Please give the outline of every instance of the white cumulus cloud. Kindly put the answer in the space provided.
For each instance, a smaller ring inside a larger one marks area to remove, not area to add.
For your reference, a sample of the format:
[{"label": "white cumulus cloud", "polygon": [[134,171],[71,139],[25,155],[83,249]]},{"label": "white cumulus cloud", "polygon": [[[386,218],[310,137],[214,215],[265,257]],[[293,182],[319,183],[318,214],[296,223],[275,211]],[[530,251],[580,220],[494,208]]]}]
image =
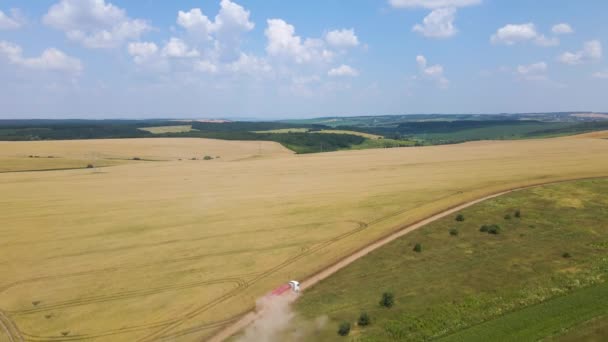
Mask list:
[{"label": "white cumulus cloud", "polygon": [[519,75],[523,78],[527,80],[537,81],[540,80],[547,80],[546,73],[548,69],[548,66],[546,62],[538,62],[533,64],[525,65],[521,65],[517,66],[516,70]]},{"label": "white cumulus cloud", "polygon": [[81,61],[76,58],[70,57],[63,52],[55,48],[49,48],[43,51],[40,56],[28,58],[24,57],[22,48],[16,44],[4,41],[0,41],[0,55],[7,59],[9,63],[25,68],[36,70],[55,71],[75,73],[81,72],[83,68]]},{"label": "white cumulus cloud", "polygon": [[433,9],[451,7],[455,8],[458,7],[464,7],[476,5],[481,4],[483,0],[389,0],[389,4],[394,7],[399,8],[424,8]]},{"label": "white cumulus cloud", "polygon": [[137,39],[151,28],[146,21],[139,19],[132,19],[127,16],[126,11],[102,0],[63,0],[51,6],[43,18],[43,22],[50,27],[63,31],[70,40],[76,41],[89,48],[113,48],[121,45],[128,40]]},{"label": "white cumulus cloud", "polygon": [[23,24],[24,20],[18,9],[13,9],[10,11],[10,15],[5,13],[0,9],[0,30],[12,30],[20,28]]},{"label": "white cumulus cloud", "polygon": [[359,42],[358,38],[355,33],[354,29],[350,29],[334,30],[329,32],[325,35],[325,39],[330,46],[341,48],[352,47],[358,46]]},{"label": "white cumulus cloud", "polygon": [[269,19],[267,22],[268,26],[265,32],[268,41],[266,49],[267,53],[272,56],[287,57],[293,59],[297,64],[323,61],[330,61],[333,57],[333,52],[325,48],[325,44],[323,40],[309,38],[304,40],[295,34],[295,27],[280,19]]},{"label": "white cumulus cloud", "polygon": [[557,24],[552,27],[552,32],[555,34],[569,34],[574,32],[574,31],[570,25],[566,23],[559,23],[561,24]]},{"label": "white cumulus cloud", "polygon": [[420,72],[423,77],[435,81],[441,88],[445,88],[449,85],[449,81],[444,75],[444,70],[443,66],[438,64],[430,66],[428,64],[426,57],[422,55],[417,55],[416,60]]},{"label": "white cumulus cloud", "polygon": [[417,24],[413,27],[413,31],[421,34],[427,37],[436,38],[447,38],[453,36],[457,33],[457,29],[455,28],[454,23],[456,12],[456,8],[440,8],[434,10],[424,18],[422,24]]},{"label": "white cumulus cloud", "polygon": [[177,21],[178,25],[184,28],[188,31],[206,40],[210,38],[209,35],[213,28],[213,24],[206,15],[204,15],[200,8],[194,8],[187,12],[179,10]]},{"label": "white cumulus cloud", "polygon": [[213,40],[214,48],[221,61],[232,62],[240,58],[241,54],[240,47],[243,34],[254,29],[255,25],[250,19],[250,11],[246,10],[243,6],[229,0],[222,0],[220,3],[220,9],[214,20],[210,20],[202,11],[200,8],[194,8],[187,12],[183,11],[178,11],[177,23],[193,36],[198,38],[203,41]]},{"label": "white cumulus cloud", "polygon": [[330,69],[328,72],[328,76],[335,77],[342,77],[346,76],[353,77],[358,76],[358,71],[350,66],[343,64],[338,67]]},{"label": "white cumulus cloud", "polygon": [[563,63],[573,65],[596,61],[602,58],[602,46],[600,41],[596,40],[592,40],[584,43],[583,49],[576,52],[565,52],[558,57],[558,60]]},{"label": "white cumulus cloud", "polygon": [[199,52],[195,49],[190,48],[184,41],[178,38],[172,37],[165,45],[162,50],[162,55],[165,57],[181,58],[190,57],[195,57],[199,56]]},{"label": "white cumulus cloud", "polygon": [[549,38],[537,31],[536,26],[532,23],[526,23],[524,24],[509,24],[499,28],[495,34],[491,36],[490,41],[494,44],[498,44],[513,45],[522,42],[533,42],[538,45],[543,46],[554,46],[559,44],[559,40],[556,38]]},{"label": "white cumulus cloud", "polygon": [[137,64],[141,64],[148,60],[154,56],[156,56],[159,50],[158,46],[152,42],[136,42],[128,44],[128,53],[133,56],[134,60]]}]

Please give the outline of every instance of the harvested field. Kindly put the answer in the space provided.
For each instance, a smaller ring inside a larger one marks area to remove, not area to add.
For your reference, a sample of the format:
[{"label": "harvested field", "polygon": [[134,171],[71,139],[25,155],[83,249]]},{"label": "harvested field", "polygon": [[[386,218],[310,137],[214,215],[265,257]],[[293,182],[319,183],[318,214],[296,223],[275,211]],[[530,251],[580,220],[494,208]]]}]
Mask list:
[{"label": "harvested field", "polygon": [[189,160],[193,158],[202,159],[207,155],[214,157],[220,156],[222,160],[233,160],[247,158],[289,155],[293,153],[277,143],[271,142],[251,142],[190,138],[147,138],[145,139],[114,139],[14,142],[0,141],[0,172],[38,170],[72,169],[85,168],[89,164],[96,166],[106,166],[122,164],[135,161],[166,161]]},{"label": "harvested field", "polygon": [[[33,340],[74,339],[110,339],[120,341],[169,339],[189,341],[207,337],[229,323],[237,315],[253,307],[255,299],[287,280],[304,278],[394,230],[452,206],[513,187],[567,179],[608,175],[608,140],[585,138],[465,143],[460,145],[338,152],[298,156],[273,143],[216,141],[200,139],[150,139],[9,143],[0,143],[0,156],[55,155],[66,158],[87,155],[94,151],[105,158],[160,160],[164,162],[131,162],[94,172],[90,170],[8,173],[0,174],[0,217],[4,218],[0,230],[0,307],[26,338]],[[220,155],[220,161],[180,161],[176,159]]]}]

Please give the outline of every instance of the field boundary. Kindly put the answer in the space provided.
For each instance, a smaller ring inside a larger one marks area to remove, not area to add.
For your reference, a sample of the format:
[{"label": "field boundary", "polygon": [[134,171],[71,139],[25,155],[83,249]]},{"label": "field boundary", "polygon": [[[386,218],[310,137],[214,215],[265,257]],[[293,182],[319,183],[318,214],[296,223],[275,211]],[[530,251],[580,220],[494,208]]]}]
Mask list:
[{"label": "field boundary", "polygon": [[[405,226],[401,226],[391,233],[374,241],[369,244],[308,277],[301,282],[301,288],[305,290],[343,269],[357,260],[397,239],[402,237],[433,222],[467,208],[485,201],[499,197],[510,193],[548,185],[557,184],[574,181],[580,181],[606,178],[606,176],[595,176],[591,177],[569,178],[516,187],[506,190],[499,191],[470,201],[449,207],[437,213],[420,220],[414,222]],[[220,342],[225,340],[236,334],[254,322],[257,317],[255,310],[251,310],[243,315],[233,323],[212,336],[209,340],[211,342]]]}]

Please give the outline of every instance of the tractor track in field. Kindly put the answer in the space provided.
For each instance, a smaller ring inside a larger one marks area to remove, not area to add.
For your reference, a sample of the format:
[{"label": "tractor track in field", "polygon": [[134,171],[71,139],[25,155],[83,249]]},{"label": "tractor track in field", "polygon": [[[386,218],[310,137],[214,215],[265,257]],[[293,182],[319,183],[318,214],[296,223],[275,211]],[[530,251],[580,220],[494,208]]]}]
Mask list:
[{"label": "tractor track in field", "polygon": [[9,342],[22,342],[24,341],[19,330],[15,325],[3,311],[0,311],[0,327],[4,332],[8,338]]},{"label": "tractor track in field", "polygon": [[[301,283],[301,289],[305,290],[327,278],[361,258],[393,241],[427,225],[433,222],[479,203],[514,192],[552,184],[557,184],[571,181],[597,179],[606,177],[585,177],[559,180],[518,187],[501,191],[473,200],[450,207],[428,217],[402,227],[394,232],[369,244],[348,256],[305,279]],[[220,342],[225,340],[243,330],[256,320],[257,316],[254,309],[240,316],[242,317],[212,336],[209,340],[211,342]],[[387,219],[398,215],[412,209],[408,209],[382,217],[369,223],[369,225],[383,221]]]}]

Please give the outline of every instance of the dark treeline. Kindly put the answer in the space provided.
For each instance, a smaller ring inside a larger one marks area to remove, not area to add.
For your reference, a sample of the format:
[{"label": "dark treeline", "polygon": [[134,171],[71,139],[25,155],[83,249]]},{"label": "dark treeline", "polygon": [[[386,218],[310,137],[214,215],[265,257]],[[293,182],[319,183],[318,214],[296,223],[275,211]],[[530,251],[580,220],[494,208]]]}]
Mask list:
[{"label": "dark treeline", "polygon": [[460,120],[456,121],[416,121],[400,123],[395,125],[387,126],[366,127],[346,126],[338,126],[337,129],[351,130],[386,136],[401,135],[414,135],[440,133],[452,133],[464,130],[482,128],[501,126],[508,126],[519,125],[524,126],[532,124],[541,124],[541,121],[525,120],[488,120],[484,121],[468,120]]},{"label": "dark treeline", "polygon": [[541,135],[562,135],[575,134],[595,131],[604,130],[608,130],[608,121],[598,121],[594,122],[584,122],[561,128],[556,128],[536,131],[527,135],[531,137]]}]

